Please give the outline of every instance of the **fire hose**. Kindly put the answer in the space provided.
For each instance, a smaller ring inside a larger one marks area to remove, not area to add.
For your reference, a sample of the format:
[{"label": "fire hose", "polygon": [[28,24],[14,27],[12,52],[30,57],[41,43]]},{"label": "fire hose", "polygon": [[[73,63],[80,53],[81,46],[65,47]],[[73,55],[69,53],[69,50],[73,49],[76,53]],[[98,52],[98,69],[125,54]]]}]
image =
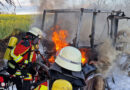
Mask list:
[{"label": "fire hose", "polygon": [[45,72],[46,72],[47,76],[50,77],[49,73],[48,73],[50,65],[49,61],[44,58],[44,56],[39,52],[41,51],[37,51],[37,54],[40,54],[41,57],[45,63],[45,64],[41,62],[37,62],[37,64],[43,67]]},{"label": "fire hose", "polygon": [[41,57],[42,58],[46,65],[46,66],[50,67],[50,64],[48,60],[44,58],[44,57],[40,52],[39,50],[36,51],[38,55],[39,53]]}]

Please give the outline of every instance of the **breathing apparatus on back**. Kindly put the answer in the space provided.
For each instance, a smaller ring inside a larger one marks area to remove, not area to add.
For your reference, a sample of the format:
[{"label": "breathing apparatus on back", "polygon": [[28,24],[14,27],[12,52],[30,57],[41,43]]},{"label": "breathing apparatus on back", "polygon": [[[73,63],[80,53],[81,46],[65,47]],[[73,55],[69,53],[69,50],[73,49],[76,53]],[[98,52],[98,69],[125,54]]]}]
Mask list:
[{"label": "breathing apparatus on back", "polygon": [[[26,33],[26,35],[21,39],[24,40],[25,43],[29,41],[30,40],[32,42],[33,46],[37,46],[39,42],[40,39],[44,37],[45,37],[45,35],[39,28],[33,27]],[[4,60],[11,60],[12,59],[10,55],[11,48],[12,50],[16,45],[18,41],[18,38],[14,37],[11,37],[9,41],[8,46],[4,55]]]},{"label": "breathing apparatus on back", "polygon": [[5,52],[4,57],[3,59],[6,60],[11,60],[12,59],[10,55],[11,48],[12,50],[16,45],[18,41],[18,38],[14,37],[11,37],[9,41],[8,46]]}]

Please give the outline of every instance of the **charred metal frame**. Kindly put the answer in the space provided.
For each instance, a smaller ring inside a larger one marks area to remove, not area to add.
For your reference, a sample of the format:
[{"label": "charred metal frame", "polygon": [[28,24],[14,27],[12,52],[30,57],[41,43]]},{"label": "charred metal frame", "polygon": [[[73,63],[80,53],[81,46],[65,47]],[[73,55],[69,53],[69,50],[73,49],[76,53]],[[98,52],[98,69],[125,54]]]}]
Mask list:
[{"label": "charred metal frame", "polygon": [[96,17],[97,12],[96,14],[96,12],[93,12],[92,24],[91,33],[91,37],[90,42],[92,50],[94,47],[94,42],[95,30]]},{"label": "charred metal frame", "polygon": [[75,46],[78,47],[78,45],[80,38],[79,39],[80,35],[80,31],[82,24],[82,22],[83,10],[81,10],[78,22],[77,32],[76,35],[76,39]]},{"label": "charred metal frame", "polygon": [[90,40],[91,47],[93,50],[94,46],[94,42],[95,30],[96,21],[96,17],[98,13],[105,13],[110,14],[110,18],[109,16],[108,19],[111,20],[111,29],[109,34],[111,35],[109,35],[113,40],[113,46],[116,41],[116,38],[118,30],[118,25],[119,19],[130,19],[129,17],[125,17],[124,14],[124,12],[120,11],[104,10],[88,9],[80,8],[82,9],[71,10],[73,9],[62,9],[48,10],[44,10],[43,15],[42,24],[41,29],[44,30],[44,26],[46,13],[54,13],[54,21],[53,25],[56,25],[57,21],[58,12],[59,13],[79,13],[80,15],[78,20],[78,24],[76,36],[76,41],[75,45],[77,48],[79,43],[80,37],[80,31],[82,24],[82,18],[84,13],[91,13],[93,14],[92,23],[91,31]]},{"label": "charred metal frame", "polygon": [[107,17],[111,20],[111,31],[109,36],[111,37],[113,41],[113,45],[115,45],[116,41],[116,39],[118,31],[118,26],[119,20],[124,19],[128,19],[126,20],[130,19],[130,17],[126,17],[124,13],[125,12],[118,11],[114,14],[115,13],[110,13],[112,14]]}]

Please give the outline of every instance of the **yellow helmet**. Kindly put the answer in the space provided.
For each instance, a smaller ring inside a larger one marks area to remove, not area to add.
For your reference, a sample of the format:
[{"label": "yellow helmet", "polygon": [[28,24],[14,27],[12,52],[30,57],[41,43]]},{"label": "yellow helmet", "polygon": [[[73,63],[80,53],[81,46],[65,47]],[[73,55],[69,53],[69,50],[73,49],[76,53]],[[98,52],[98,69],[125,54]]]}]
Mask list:
[{"label": "yellow helmet", "polygon": [[61,79],[56,80],[53,84],[52,87],[52,89],[50,90],[73,90],[72,87],[72,85],[69,81]]},{"label": "yellow helmet", "polygon": [[34,35],[40,37],[38,38],[42,38],[45,37],[45,33],[43,33],[40,29],[36,27],[32,27],[28,32]]}]

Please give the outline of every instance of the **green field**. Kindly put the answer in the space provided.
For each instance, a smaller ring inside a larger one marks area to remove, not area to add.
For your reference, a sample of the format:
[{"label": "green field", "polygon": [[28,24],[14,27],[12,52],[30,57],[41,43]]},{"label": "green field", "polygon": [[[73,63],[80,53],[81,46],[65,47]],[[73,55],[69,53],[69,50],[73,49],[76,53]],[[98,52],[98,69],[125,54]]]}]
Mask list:
[{"label": "green field", "polygon": [[32,15],[10,15],[6,14],[6,15],[1,14],[0,17],[0,40],[3,39],[4,39],[9,36],[13,33],[18,33],[20,31],[24,31],[22,32],[27,31],[28,31],[28,30],[30,26],[33,22],[32,17]]}]

